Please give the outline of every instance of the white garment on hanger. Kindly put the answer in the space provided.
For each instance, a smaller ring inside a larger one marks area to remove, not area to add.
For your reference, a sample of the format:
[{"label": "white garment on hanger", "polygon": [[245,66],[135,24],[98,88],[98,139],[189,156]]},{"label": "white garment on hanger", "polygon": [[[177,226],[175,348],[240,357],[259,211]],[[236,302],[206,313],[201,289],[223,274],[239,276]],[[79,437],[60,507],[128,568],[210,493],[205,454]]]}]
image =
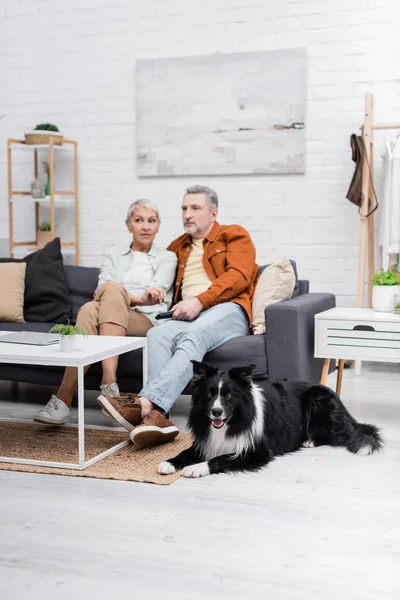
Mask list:
[{"label": "white garment on hanger", "polygon": [[397,257],[390,256],[400,254],[400,138],[397,138],[394,144],[391,144],[388,138],[386,138],[382,176],[381,211],[381,218],[379,232],[379,245],[381,248],[381,266],[386,270],[395,263],[397,263]]}]

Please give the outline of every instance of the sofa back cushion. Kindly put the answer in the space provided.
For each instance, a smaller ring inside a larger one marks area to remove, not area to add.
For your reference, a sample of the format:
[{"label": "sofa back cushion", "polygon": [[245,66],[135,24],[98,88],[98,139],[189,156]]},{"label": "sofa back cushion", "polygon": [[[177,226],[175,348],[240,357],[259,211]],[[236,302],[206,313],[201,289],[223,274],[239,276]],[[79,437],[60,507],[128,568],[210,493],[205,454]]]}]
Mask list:
[{"label": "sofa back cushion", "polygon": [[[295,285],[294,290],[291,297],[293,298],[301,294],[302,293],[306,293],[308,292],[308,288],[303,290],[300,289],[300,285],[298,277],[297,268],[296,262],[290,259],[289,258],[291,265],[292,265],[295,276]],[[263,265],[259,267],[259,272],[260,274],[272,263],[268,263],[270,264]]]},{"label": "sofa back cushion", "polygon": [[0,300],[0,321],[17,322],[24,322],[24,312],[23,314],[26,265],[25,263],[4,263],[0,265],[0,279],[2,286],[2,290]]},{"label": "sofa back cushion", "polygon": [[24,313],[26,321],[65,323],[71,317],[72,301],[64,270],[63,260],[59,238],[55,238],[43,248],[25,257],[24,260],[27,264],[25,287],[25,294]]},{"label": "sofa back cushion", "polygon": [[24,317],[26,322],[41,322],[64,323],[71,317],[72,300],[65,273],[61,251],[60,238],[55,238],[43,248],[20,259],[5,258],[0,260],[1,263],[26,263],[26,268],[24,302]]},{"label": "sofa back cushion", "polygon": [[257,283],[252,302],[252,316],[253,314],[252,328],[254,334],[263,334],[266,332],[265,319],[265,310],[267,306],[286,300],[291,298],[294,290],[296,281],[293,267],[287,257],[268,266],[262,273]]},{"label": "sofa back cushion", "polygon": [[64,265],[65,273],[72,300],[72,306],[71,321],[76,323],[77,312],[82,305],[92,300],[93,300],[93,293],[98,284],[99,268],[85,267],[73,265]]}]

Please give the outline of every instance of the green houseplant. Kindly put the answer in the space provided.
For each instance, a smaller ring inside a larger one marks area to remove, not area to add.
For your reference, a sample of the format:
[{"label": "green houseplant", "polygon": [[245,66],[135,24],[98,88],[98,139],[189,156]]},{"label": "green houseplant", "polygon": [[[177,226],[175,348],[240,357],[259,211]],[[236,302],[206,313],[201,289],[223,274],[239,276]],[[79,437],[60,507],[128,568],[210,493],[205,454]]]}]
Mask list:
[{"label": "green houseplant", "polygon": [[49,123],[38,123],[32,131],[25,132],[25,143],[29,145],[30,144],[40,145],[43,144],[49,144],[51,140],[54,145],[62,145],[63,141],[63,136],[56,125]]},{"label": "green houseplant", "polygon": [[67,324],[57,324],[52,327],[49,332],[52,333],[57,333],[61,335],[60,344],[60,350],[66,352],[70,352],[75,349],[76,335],[77,333],[86,337],[88,336],[88,332],[78,326],[72,325],[69,319]]},{"label": "green houseplant", "polygon": [[38,229],[36,233],[36,245],[38,248],[42,248],[53,239],[55,234],[52,233],[50,223],[46,221],[42,221],[38,226]]},{"label": "green houseplant", "polygon": [[52,124],[46,123],[41,123],[43,124],[38,124],[34,129],[35,131],[39,130],[40,131],[48,131],[59,132],[59,131],[58,127]]},{"label": "green houseplant", "polygon": [[382,312],[393,312],[395,303],[395,297],[400,296],[400,273],[392,269],[384,270],[382,267],[378,273],[374,273],[372,280],[373,285],[372,304],[374,310]]},{"label": "green houseplant", "polygon": [[49,222],[44,221],[40,223],[38,229],[40,231],[49,231],[51,230],[51,226]]}]

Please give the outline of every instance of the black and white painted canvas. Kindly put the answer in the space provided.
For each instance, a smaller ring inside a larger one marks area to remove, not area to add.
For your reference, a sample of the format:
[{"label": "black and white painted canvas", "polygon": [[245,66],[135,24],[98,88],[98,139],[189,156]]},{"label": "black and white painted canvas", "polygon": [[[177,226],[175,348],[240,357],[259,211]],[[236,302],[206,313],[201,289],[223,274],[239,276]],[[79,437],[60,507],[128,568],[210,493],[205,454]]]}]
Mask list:
[{"label": "black and white painted canvas", "polygon": [[305,48],[285,50],[146,60],[138,61],[136,70],[137,110],[137,176],[161,176],[304,173],[305,152],[306,54]]}]

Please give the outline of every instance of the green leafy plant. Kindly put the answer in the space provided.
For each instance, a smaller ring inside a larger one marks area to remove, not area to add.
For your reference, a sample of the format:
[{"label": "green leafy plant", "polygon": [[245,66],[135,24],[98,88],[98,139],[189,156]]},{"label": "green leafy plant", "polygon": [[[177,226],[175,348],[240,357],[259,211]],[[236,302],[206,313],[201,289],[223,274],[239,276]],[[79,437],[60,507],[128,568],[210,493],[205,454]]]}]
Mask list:
[{"label": "green leafy plant", "polygon": [[372,278],[373,285],[378,286],[391,286],[400,285],[400,273],[390,269],[386,271],[382,268],[381,268],[379,273],[375,273]]},{"label": "green leafy plant", "polygon": [[400,303],[397,303],[394,308],[397,310],[400,310]]},{"label": "green leafy plant", "polygon": [[66,336],[72,336],[78,334],[85,335],[83,336],[88,336],[87,331],[77,326],[71,325],[69,319],[67,324],[56,324],[50,329],[49,333],[59,333],[63,339]]},{"label": "green leafy plant", "polygon": [[49,222],[43,221],[43,222],[39,224],[38,229],[40,231],[51,231],[51,226]]},{"label": "green leafy plant", "polygon": [[35,130],[39,130],[50,131],[59,132],[59,131],[58,127],[52,124],[47,123],[44,123],[36,125]]}]

